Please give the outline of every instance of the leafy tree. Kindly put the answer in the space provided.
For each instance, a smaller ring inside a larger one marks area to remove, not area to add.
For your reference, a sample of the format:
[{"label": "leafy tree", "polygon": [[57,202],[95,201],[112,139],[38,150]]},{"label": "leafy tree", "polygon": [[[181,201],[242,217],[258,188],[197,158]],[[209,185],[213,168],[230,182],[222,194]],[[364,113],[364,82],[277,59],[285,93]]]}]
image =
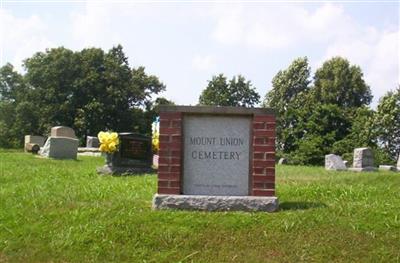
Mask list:
[{"label": "leafy tree", "polygon": [[7,64],[0,68],[0,101],[16,101],[21,99],[25,97],[27,90],[24,80],[22,75],[15,71],[13,66],[9,62]]},{"label": "leafy tree", "polygon": [[319,165],[323,163],[324,155],[330,153],[332,150],[332,146],[335,142],[343,139],[347,134],[347,128],[349,125],[349,121],[343,111],[337,105],[329,104],[318,104],[313,106],[313,108],[304,107],[301,111],[297,110],[299,121],[297,129],[303,131],[302,137],[300,137],[294,142],[295,146],[295,150],[288,153],[293,164],[306,164]]},{"label": "leafy tree", "polygon": [[0,145],[4,147],[15,147],[21,145],[26,131],[28,131],[32,134],[37,134],[37,119],[35,114],[36,106],[28,99],[29,91],[24,80],[23,76],[16,72],[11,64],[7,64],[0,68]]},{"label": "leafy tree", "polygon": [[376,113],[371,109],[365,106],[357,109],[354,114],[351,118],[347,118],[351,123],[351,127],[349,132],[347,136],[341,140],[334,142],[332,152],[339,155],[344,155],[346,154],[352,156],[354,148],[363,147],[377,148],[376,133],[376,126],[374,121]]},{"label": "leafy tree", "polygon": [[324,155],[333,152],[345,155],[360,145],[375,145],[374,135],[373,112],[366,107],[370,102],[372,98],[370,89],[365,83],[361,69],[357,66],[352,65],[345,59],[336,57],[327,61],[315,73],[313,86],[310,86],[310,69],[307,58],[298,58],[286,69],[278,72],[272,81],[273,87],[271,91],[267,93],[264,106],[275,108],[277,115],[277,145],[281,155],[290,157],[293,163],[304,164],[322,164]]},{"label": "leafy tree", "polygon": [[295,149],[296,141],[303,135],[302,131],[297,128],[299,121],[299,114],[298,109],[302,108],[307,98],[308,85],[310,84],[310,69],[307,57],[296,58],[287,69],[279,71],[273,79],[272,82],[272,89],[268,92],[264,101],[264,107],[270,107],[276,110],[277,116],[277,145],[278,149],[284,152],[289,152]]},{"label": "leafy tree", "polygon": [[62,47],[49,50],[45,52],[39,52],[24,61],[24,65],[27,71],[25,78],[32,90],[30,100],[34,102],[37,106],[37,113],[39,117],[39,131],[44,134],[53,126],[58,125],[65,125],[73,127],[73,121],[75,116],[74,93],[74,89],[76,85],[76,80],[79,75],[80,67],[78,56],[69,50]]},{"label": "leafy tree", "polygon": [[199,98],[199,105],[231,106],[252,107],[258,103],[260,99],[260,96],[252,85],[250,81],[246,81],[246,80],[242,75],[234,76],[228,83],[226,78],[222,73],[217,76],[213,76],[211,81],[208,81],[208,85],[203,91]]},{"label": "leafy tree", "polygon": [[[146,74],[145,67],[131,68],[120,44],[106,52],[97,48],[90,48],[75,52],[62,47],[39,52],[24,61],[26,72],[25,76],[15,72],[9,63],[0,69],[0,108],[2,112],[0,116],[0,127],[2,131],[0,141],[1,145],[10,147],[22,145],[23,134],[46,134],[52,126],[59,125],[71,126],[82,140],[87,135],[95,135],[101,130],[134,131],[150,135],[151,129],[153,101],[152,96],[164,90],[166,86],[155,76]],[[8,138],[2,139],[6,136],[13,139]]]},{"label": "leafy tree", "polygon": [[344,108],[355,108],[370,104],[372,97],[370,88],[365,82],[363,78],[363,74],[359,66],[351,65],[348,60],[340,57],[335,57],[323,63],[322,67],[317,70],[314,77],[314,84],[313,93],[315,97],[314,100],[324,104],[334,104]]},{"label": "leafy tree", "polygon": [[175,103],[171,100],[168,99],[164,97],[158,97],[154,102],[154,107],[156,107],[160,105],[175,105]]},{"label": "leafy tree", "polygon": [[395,91],[391,91],[384,95],[380,100],[377,109],[376,120],[376,124],[378,131],[378,138],[379,142],[385,150],[393,159],[398,159],[400,152],[400,85]]}]

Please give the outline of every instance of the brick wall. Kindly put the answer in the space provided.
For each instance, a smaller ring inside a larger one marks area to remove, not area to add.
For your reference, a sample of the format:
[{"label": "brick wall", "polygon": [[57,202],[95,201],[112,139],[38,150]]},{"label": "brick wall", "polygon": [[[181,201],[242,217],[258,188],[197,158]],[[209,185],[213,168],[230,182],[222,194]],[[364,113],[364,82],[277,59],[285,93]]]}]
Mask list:
[{"label": "brick wall", "polygon": [[274,115],[254,115],[253,120],[253,129],[252,134],[253,140],[252,147],[253,151],[252,170],[252,188],[251,195],[256,196],[275,196],[275,129],[276,121]]},{"label": "brick wall", "polygon": [[[250,170],[251,182],[251,186],[250,195],[257,196],[275,196],[275,127],[276,123],[274,115],[254,115],[252,122],[252,157]],[[160,112],[160,143],[158,177],[158,194],[182,194],[182,170],[183,158],[182,131],[183,125],[182,120],[183,112]]]},{"label": "brick wall", "polygon": [[158,178],[158,194],[181,194],[181,185],[182,171],[181,166],[183,162],[182,155],[182,113],[178,112],[160,112],[160,138],[159,136],[160,143],[159,157]]}]

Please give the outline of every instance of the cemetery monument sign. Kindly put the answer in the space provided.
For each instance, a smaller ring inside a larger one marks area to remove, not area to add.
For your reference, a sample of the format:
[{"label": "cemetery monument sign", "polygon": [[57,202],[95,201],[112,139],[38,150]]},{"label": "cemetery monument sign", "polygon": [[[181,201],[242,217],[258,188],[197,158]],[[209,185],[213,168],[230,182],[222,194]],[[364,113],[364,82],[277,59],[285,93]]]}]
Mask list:
[{"label": "cemetery monument sign", "polygon": [[175,208],[209,210],[248,210],[275,211],[278,207],[278,201],[275,195],[275,116],[273,110],[263,108],[215,107],[203,106],[199,107],[183,106],[160,106],[160,143],[158,175],[158,192],[153,199],[153,207],[156,209]]}]

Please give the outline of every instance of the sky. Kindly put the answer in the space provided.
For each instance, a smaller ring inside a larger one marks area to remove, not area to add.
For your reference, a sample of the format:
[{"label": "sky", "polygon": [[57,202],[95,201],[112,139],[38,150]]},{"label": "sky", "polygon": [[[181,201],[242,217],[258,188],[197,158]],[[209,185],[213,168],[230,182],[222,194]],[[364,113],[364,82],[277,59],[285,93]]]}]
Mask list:
[{"label": "sky", "polygon": [[47,0],[0,0],[0,67],[10,61],[18,71],[24,72],[22,61],[37,52],[50,48],[62,46],[76,51],[89,47],[98,47],[108,50],[118,44],[122,45],[132,67],[145,66],[147,73],[157,75],[166,86],[166,91],[160,95],[182,105],[195,105],[198,101],[199,95],[213,75],[224,73],[228,78],[241,74],[252,83],[262,98],[271,88],[271,81],[278,71],[287,68],[295,58],[307,56],[313,73],[323,62],[334,56],[342,56],[361,68],[366,82],[370,87],[374,96],[372,106],[375,107],[380,97],[388,91],[396,88],[400,82],[400,54],[399,50],[400,34],[400,6],[398,1],[294,1],[277,1],[263,0],[239,1],[177,0],[139,1],[117,0],[113,1]]}]

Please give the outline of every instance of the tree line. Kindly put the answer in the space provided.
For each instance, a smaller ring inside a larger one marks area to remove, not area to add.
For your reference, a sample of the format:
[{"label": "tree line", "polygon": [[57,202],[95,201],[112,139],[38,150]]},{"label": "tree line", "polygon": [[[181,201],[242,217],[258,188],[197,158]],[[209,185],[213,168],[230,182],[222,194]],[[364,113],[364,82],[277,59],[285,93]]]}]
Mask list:
[{"label": "tree line", "polygon": [[[306,56],[294,60],[288,68],[279,71],[272,81],[272,87],[266,94],[263,101],[251,82],[241,75],[235,76],[228,80],[223,74],[213,76],[199,97],[199,105],[232,106],[253,107],[261,103],[262,107],[270,107],[275,109],[277,116],[277,157],[287,157],[292,164],[321,164],[326,153],[335,153],[341,155],[346,159],[351,160],[353,148],[366,146],[373,148],[378,162],[393,163],[400,153],[400,86],[382,97],[376,110],[369,108],[372,98],[370,87],[365,83],[361,68],[340,57],[336,57],[324,62],[311,79],[311,69]],[[82,141],[88,135],[96,135],[100,130],[131,131],[151,135],[151,124],[156,115],[156,106],[162,104],[174,104],[169,100],[161,97],[154,99],[158,94],[167,88],[157,76],[147,74],[142,66],[135,68],[130,66],[121,46],[119,44],[106,52],[98,48],[89,48],[74,52],[63,47],[51,49],[37,53],[23,62],[25,74],[18,73],[10,63],[0,68],[0,147],[22,147],[24,134],[46,135],[53,126],[60,125],[71,126]]]},{"label": "tree line", "polygon": [[[369,107],[373,97],[370,88],[365,82],[361,68],[355,65],[351,65],[348,60],[341,57],[334,57],[324,62],[311,79],[311,69],[306,56],[294,60],[288,68],[279,71],[272,80],[272,88],[266,94],[261,106],[275,109],[277,118],[277,158],[285,157],[293,164],[306,164],[319,165],[323,163],[325,154],[334,153],[340,155],[351,163],[354,148],[361,147],[371,147],[374,151],[376,163],[384,163],[393,164],[400,154],[400,86],[381,97],[376,111]],[[199,105],[243,106],[252,107],[260,102],[260,96],[256,91],[254,86],[242,76],[234,77],[229,81],[221,74],[212,78],[199,98]]]},{"label": "tree line", "polygon": [[144,67],[131,68],[121,46],[118,45],[106,52],[98,48],[90,48],[75,52],[63,47],[52,49],[37,53],[23,62],[26,73],[22,75],[15,71],[10,63],[0,68],[0,147],[21,147],[25,134],[40,135],[47,135],[52,126],[61,125],[72,127],[82,142],[87,135],[96,135],[101,130],[130,131],[151,135],[151,124],[156,114],[154,109],[157,104],[170,103],[165,98],[159,98],[153,101],[152,96],[165,90],[165,85],[155,76],[146,74]]}]

